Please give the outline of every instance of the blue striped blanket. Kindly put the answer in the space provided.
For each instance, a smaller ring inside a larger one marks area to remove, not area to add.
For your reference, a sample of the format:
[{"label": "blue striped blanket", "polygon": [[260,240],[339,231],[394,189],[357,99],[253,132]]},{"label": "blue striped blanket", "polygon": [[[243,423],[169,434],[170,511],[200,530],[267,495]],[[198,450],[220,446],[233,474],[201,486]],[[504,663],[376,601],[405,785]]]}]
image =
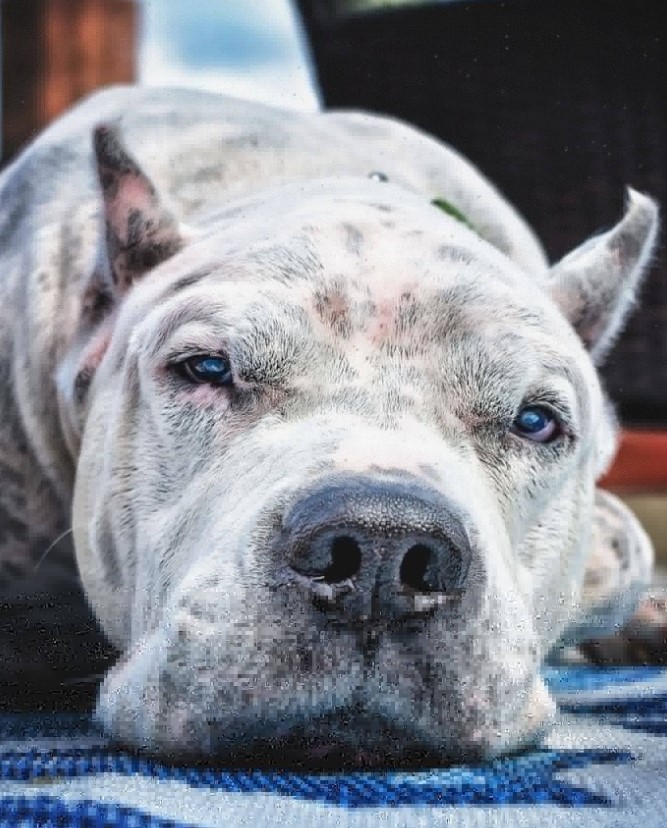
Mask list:
[{"label": "blue striped blanket", "polygon": [[377,771],[333,774],[226,770],[176,766],[143,759],[109,747],[87,713],[0,713],[0,826],[112,826],[158,828],[165,826],[322,826],[454,826],[482,828],[486,826],[626,828],[667,828],[667,670],[656,668],[619,668],[559,667],[546,670],[547,681],[561,703],[558,723],[540,750],[476,766],[460,766],[413,772]]}]

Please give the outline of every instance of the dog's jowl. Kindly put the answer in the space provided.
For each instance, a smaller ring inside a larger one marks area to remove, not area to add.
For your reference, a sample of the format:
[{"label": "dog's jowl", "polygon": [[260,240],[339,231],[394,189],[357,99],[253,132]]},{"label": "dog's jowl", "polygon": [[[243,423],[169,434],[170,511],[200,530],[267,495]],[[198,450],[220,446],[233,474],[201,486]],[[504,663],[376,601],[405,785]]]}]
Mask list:
[{"label": "dog's jowl", "polygon": [[614,456],[616,423],[595,371],[620,329],[651,255],[657,231],[657,208],[649,197],[629,190],[626,212],[617,225],[550,267],[530,228],[480,174],[450,148],[397,121],[361,113],[294,114],[203,93],[116,88],[90,98],[43,133],[0,177],[0,572],[29,573],[46,548],[72,525],[76,560],[88,600],[121,656],[101,684],[96,716],[119,742],[162,755],[359,764],[482,759],[536,743],[555,710],[538,669],[555,644],[611,632],[631,614],[650,577],[652,549],[637,521],[620,502],[594,485]]}]

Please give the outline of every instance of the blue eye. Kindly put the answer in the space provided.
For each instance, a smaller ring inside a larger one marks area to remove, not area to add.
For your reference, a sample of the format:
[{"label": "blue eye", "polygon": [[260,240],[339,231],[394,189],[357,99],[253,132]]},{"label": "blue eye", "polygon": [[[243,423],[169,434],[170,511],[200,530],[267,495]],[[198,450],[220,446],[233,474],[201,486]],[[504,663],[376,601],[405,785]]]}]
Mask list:
[{"label": "blue eye", "polygon": [[198,355],[178,363],[178,367],[186,378],[193,382],[221,386],[233,385],[233,379],[230,362],[222,356]]},{"label": "blue eye", "polygon": [[521,410],[515,419],[513,425],[513,431],[519,435],[535,442],[545,443],[551,441],[559,432],[559,425],[557,419],[547,410],[538,406],[527,406]]}]

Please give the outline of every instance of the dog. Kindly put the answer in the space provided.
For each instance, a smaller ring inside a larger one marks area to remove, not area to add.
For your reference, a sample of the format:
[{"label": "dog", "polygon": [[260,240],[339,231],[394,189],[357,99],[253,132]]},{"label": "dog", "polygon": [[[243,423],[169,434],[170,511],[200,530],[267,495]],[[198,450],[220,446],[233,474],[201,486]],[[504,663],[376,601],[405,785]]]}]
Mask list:
[{"label": "dog", "polygon": [[595,486],[614,456],[617,424],[596,372],[622,326],[655,246],[659,213],[652,199],[629,189],[625,216],[551,267],[533,231],[483,176],[453,149],[399,121],[362,112],[294,113],[196,91],[115,87],[93,95],[46,129],[1,175],[0,378],[0,570],[6,581],[26,583],[74,556],[89,605],[120,655],[101,683],[95,716],[115,741],[149,754],[256,763],[267,760],[356,766],[488,759],[535,744],[548,729],[556,708],[540,676],[540,665],[557,646],[614,633],[631,616],[651,578],[652,545],[636,519],[618,499]]}]

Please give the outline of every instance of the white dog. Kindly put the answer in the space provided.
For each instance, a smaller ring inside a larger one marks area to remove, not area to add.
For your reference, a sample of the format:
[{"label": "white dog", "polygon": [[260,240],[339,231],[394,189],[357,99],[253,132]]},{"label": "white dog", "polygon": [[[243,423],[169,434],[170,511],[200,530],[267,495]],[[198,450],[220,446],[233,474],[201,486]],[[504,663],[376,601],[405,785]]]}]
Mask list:
[{"label": "white dog", "polygon": [[619,501],[594,487],[614,454],[616,424],[595,370],[621,327],[656,241],[657,208],[648,197],[631,191],[623,220],[550,268],[532,231],[482,176],[452,149],[395,120],[359,113],[294,114],[198,92],[118,88],[95,95],[45,131],[0,177],[1,282],[0,349],[0,568],[29,570],[71,521],[76,558],[88,598],[104,630],[123,655],[101,685],[97,716],[119,741],[160,754],[364,763],[485,758],[534,742],[548,725],[554,706],[539,675],[540,664],[556,643],[611,632],[630,615],[650,576],[652,548],[638,522]]}]

